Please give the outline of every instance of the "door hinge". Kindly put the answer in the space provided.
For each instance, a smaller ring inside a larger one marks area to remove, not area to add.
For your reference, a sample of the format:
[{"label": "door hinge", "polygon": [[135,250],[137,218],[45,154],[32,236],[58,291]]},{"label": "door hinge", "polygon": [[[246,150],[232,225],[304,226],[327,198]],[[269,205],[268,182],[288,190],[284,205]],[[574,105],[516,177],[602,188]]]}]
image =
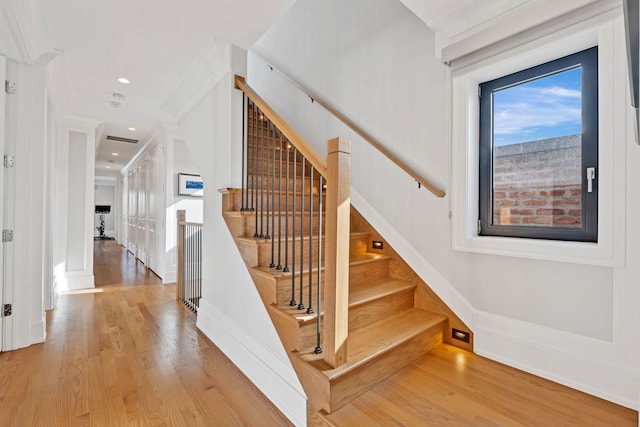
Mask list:
[{"label": "door hinge", "polygon": [[8,80],[5,80],[5,93],[11,95],[16,93],[17,86],[15,82],[12,82]]},{"label": "door hinge", "polygon": [[5,229],[3,229],[2,232],[2,242],[4,243],[13,241],[13,230]]},{"label": "door hinge", "polygon": [[481,225],[481,220],[477,220],[477,234],[480,234],[482,230]]},{"label": "door hinge", "polygon": [[12,304],[4,304],[2,307],[2,313],[3,317],[7,317],[12,315]]},{"label": "door hinge", "polygon": [[3,163],[5,168],[10,168],[15,166],[15,156],[11,155],[6,155],[5,153]]}]

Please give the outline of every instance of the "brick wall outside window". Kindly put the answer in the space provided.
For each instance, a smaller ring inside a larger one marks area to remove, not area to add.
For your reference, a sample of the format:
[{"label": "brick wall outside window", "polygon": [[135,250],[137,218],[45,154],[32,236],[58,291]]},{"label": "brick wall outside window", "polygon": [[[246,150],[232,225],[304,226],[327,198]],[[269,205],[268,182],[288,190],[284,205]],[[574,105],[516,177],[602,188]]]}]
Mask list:
[{"label": "brick wall outside window", "polygon": [[581,227],[582,218],[581,195],[581,134],[567,136],[504,146],[494,148],[493,170],[494,194],[494,224],[501,225],[509,224],[531,226]]}]

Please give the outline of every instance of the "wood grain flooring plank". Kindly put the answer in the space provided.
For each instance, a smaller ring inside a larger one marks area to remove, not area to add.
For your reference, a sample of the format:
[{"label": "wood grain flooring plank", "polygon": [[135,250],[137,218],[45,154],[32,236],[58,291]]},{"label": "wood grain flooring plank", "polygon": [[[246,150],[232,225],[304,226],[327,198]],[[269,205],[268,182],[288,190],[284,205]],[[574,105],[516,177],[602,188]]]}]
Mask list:
[{"label": "wood grain flooring plank", "polygon": [[[113,242],[96,242],[95,263],[96,291],[89,293],[59,295],[57,308],[47,313],[47,342],[19,350],[0,354],[0,427],[137,426],[259,426],[277,427],[292,425],[246,377],[195,326],[195,315],[175,300],[175,285],[165,285],[129,253]],[[560,426],[638,426],[637,412],[536,377],[453,347],[442,345],[326,418],[336,426]]]}]

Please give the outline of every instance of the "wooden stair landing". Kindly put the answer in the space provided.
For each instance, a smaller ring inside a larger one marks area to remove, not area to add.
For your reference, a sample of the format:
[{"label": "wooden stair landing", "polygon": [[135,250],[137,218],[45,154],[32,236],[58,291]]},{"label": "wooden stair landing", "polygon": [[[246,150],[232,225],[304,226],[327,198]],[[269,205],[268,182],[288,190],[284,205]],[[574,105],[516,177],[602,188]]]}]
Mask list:
[{"label": "wooden stair landing", "polygon": [[310,350],[298,353],[299,360],[293,363],[300,371],[305,371],[316,388],[314,391],[316,407],[330,413],[343,406],[361,394],[442,343],[443,324],[447,320],[445,316],[414,308],[362,327],[357,333],[349,334],[347,362],[339,367],[333,368],[325,363],[321,356]]}]

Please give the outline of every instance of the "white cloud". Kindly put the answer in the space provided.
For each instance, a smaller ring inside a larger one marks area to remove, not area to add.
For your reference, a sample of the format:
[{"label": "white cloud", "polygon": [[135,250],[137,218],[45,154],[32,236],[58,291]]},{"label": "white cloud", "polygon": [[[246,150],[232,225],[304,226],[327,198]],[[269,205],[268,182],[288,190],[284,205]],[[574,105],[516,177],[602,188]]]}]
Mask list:
[{"label": "white cloud", "polygon": [[548,96],[562,97],[577,98],[581,98],[582,93],[578,90],[573,90],[555,86],[548,88],[543,88],[539,90],[540,94]]},{"label": "white cloud", "polygon": [[537,128],[558,126],[565,125],[580,125],[582,112],[581,103],[581,92],[555,86],[550,87],[515,87],[496,93],[494,109],[494,135],[532,134]]}]

